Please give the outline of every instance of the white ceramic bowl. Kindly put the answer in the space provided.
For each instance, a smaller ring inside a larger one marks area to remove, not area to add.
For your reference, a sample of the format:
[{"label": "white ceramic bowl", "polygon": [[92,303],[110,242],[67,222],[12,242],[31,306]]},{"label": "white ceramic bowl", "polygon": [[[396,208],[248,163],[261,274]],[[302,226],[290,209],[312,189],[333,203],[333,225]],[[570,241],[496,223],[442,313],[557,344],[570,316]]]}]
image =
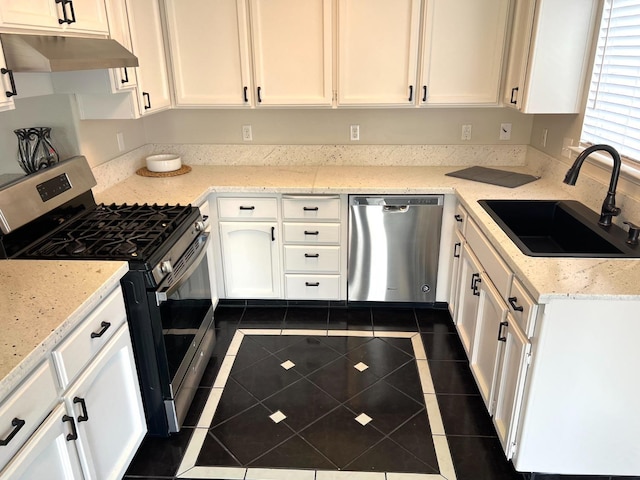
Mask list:
[{"label": "white ceramic bowl", "polygon": [[159,154],[146,157],[146,166],[149,171],[154,172],[167,172],[174,171],[180,169],[182,165],[180,156],[173,154]]}]

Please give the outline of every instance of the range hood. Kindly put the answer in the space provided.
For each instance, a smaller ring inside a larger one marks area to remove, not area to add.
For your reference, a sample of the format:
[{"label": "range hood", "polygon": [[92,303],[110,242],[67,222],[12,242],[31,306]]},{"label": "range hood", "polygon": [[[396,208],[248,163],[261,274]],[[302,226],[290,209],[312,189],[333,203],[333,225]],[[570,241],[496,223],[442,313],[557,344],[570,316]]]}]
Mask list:
[{"label": "range hood", "polygon": [[53,36],[12,34],[1,33],[0,39],[4,52],[7,68],[15,72],[51,72],[132,67],[138,67],[138,59],[130,52],[115,40],[102,38],[92,38]]}]

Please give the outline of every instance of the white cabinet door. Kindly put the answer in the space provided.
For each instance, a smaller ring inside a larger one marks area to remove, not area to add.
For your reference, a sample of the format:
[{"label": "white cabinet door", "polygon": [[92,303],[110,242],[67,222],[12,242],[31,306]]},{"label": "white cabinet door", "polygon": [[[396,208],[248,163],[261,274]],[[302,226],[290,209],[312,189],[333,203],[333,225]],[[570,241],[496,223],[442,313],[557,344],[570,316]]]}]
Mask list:
[{"label": "white cabinet door", "polygon": [[103,480],[118,480],[122,477],[141,442],[146,432],[146,424],[128,327],[124,325],[101,352],[96,357],[91,365],[68,392],[64,397],[68,412],[73,412],[78,432],[78,441],[77,446],[87,470],[87,478]]},{"label": "white cabinet door", "polygon": [[385,105],[408,106],[415,105],[415,100],[418,95],[416,81],[420,16],[420,0],[340,0],[338,6],[338,105]]},{"label": "white cabinet door", "polygon": [[68,1],[64,3],[53,0],[3,0],[0,4],[0,16],[1,24],[6,27],[40,29],[59,31],[79,32],[103,34],[108,34],[109,32],[104,0],[78,0]]},{"label": "white cabinet door", "polygon": [[422,42],[422,55],[421,78],[418,94],[420,105],[473,104],[496,104],[499,99],[503,52],[506,36],[509,5],[509,0],[427,0],[426,4]]},{"label": "white cabinet door", "polygon": [[[166,14],[176,102],[176,106],[237,106],[250,105],[253,93],[250,76],[250,58],[248,40],[248,24],[246,3],[242,0],[166,0]],[[279,27],[276,32],[282,33]]]},{"label": "white cabinet door", "polygon": [[482,270],[479,262],[467,244],[463,244],[460,259],[460,265],[459,282],[457,302],[457,312],[455,318],[455,322],[457,330],[468,357],[471,358],[471,353],[474,337],[478,307],[480,274]]},{"label": "white cabinet door", "polygon": [[[129,21],[126,9],[125,0],[106,0],[109,24],[110,37],[118,42],[128,50],[132,51],[131,37],[129,29]],[[111,81],[114,93],[120,91],[130,90],[136,87],[137,83],[135,68],[129,67],[109,69],[112,77]]]},{"label": "white cabinet door", "polygon": [[460,280],[460,270],[462,247],[464,243],[464,239],[458,228],[454,228],[451,243],[451,247],[450,272],[448,308],[453,319],[456,319],[457,304],[459,296]]},{"label": "white cabinet door", "polygon": [[502,333],[506,339],[500,365],[500,370],[496,385],[495,406],[493,417],[493,422],[507,458],[511,458],[513,454],[513,449],[515,442],[515,435],[523,396],[526,373],[528,368],[531,345],[526,336],[518,327],[512,316],[508,314],[507,319],[508,326],[502,329]]},{"label": "white cabinet door", "polygon": [[278,225],[274,222],[219,222],[220,231],[224,281],[227,298],[279,298],[281,280],[279,250],[279,244],[276,234]]},{"label": "white cabinet door", "polygon": [[139,110],[141,115],[158,112],[171,107],[168,76],[164,44],[162,24],[158,0],[127,0],[126,4],[129,21],[133,53],[138,57],[139,65],[137,72]]},{"label": "white cabinet door", "polygon": [[0,480],[32,480],[36,479],[59,480],[83,480],[83,476],[80,462],[73,437],[75,430],[75,420],[67,415],[64,405],[58,405],[29,440],[0,474]]},{"label": "white cabinet door", "polygon": [[504,330],[506,323],[507,307],[488,277],[482,272],[479,287],[479,298],[477,318],[470,361],[470,366],[475,379],[488,411],[492,414],[493,395],[500,350],[506,338]]},{"label": "white cabinet door", "polygon": [[591,66],[589,61],[593,35],[600,4],[599,0],[515,0],[515,7],[511,45],[503,99],[504,103],[527,113],[553,114],[558,113],[579,113],[581,105],[585,77]]},{"label": "white cabinet door", "polygon": [[250,0],[256,99],[257,105],[305,105],[330,106],[332,101],[332,0]]},{"label": "white cabinet door", "polygon": [[0,92],[0,112],[3,111],[15,109],[13,97],[16,93],[15,88],[15,83],[13,79],[13,72],[6,69],[6,65],[1,43],[0,46],[0,88],[2,89]]}]

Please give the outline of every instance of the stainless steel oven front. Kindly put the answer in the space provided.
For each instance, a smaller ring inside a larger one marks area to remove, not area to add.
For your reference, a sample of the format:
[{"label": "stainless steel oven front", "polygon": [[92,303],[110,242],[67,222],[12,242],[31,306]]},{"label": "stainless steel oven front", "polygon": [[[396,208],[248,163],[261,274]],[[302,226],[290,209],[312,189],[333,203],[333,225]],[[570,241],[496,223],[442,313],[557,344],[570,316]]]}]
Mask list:
[{"label": "stainless steel oven front", "polygon": [[150,273],[142,271],[129,271],[121,282],[124,290],[149,431],[152,435],[166,435],[180,430],[187,412],[212,352],[215,341],[212,298],[208,260],[209,232],[202,231],[175,262],[169,261],[161,266],[166,275],[160,284],[156,286]]}]

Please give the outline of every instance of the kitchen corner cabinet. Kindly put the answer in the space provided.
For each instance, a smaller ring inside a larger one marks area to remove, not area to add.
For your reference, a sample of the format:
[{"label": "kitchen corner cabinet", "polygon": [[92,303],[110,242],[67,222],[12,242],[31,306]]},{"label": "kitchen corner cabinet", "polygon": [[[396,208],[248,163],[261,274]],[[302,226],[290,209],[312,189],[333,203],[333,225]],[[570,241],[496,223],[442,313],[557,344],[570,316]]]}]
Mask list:
[{"label": "kitchen corner cabinet", "polygon": [[13,78],[13,72],[6,69],[6,64],[1,43],[0,44],[0,88],[3,88],[0,92],[0,112],[15,109],[15,105],[13,97],[16,93],[14,86],[15,82]]},{"label": "kitchen corner cabinet", "polygon": [[281,293],[280,252],[277,198],[218,198],[218,213],[224,287],[226,298],[280,298]]},{"label": "kitchen corner cabinet", "polygon": [[176,107],[217,106],[251,106],[253,97],[250,62],[247,7],[245,0],[165,0],[168,37],[171,59]]},{"label": "kitchen corner cabinet", "polygon": [[15,29],[45,30],[57,33],[83,33],[105,35],[109,35],[109,29],[104,0],[76,0],[61,2],[54,0],[3,0],[0,4],[0,26]]},{"label": "kitchen corner cabinet", "polygon": [[337,23],[337,71],[337,102],[339,106],[365,106],[369,105],[406,106],[413,106],[418,93],[416,82],[420,20],[420,0],[370,0],[365,2],[358,0],[342,0],[338,2]]},{"label": "kitchen corner cabinet", "polygon": [[500,85],[508,21],[509,0],[487,0],[480,2],[476,0],[426,0],[423,26],[420,83],[416,94],[420,105],[482,104],[490,105],[499,103]]},{"label": "kitchen corner cabinet", "polygon": [[590,68],[590,53],[600,1],[596,0],[514,0],[513,21],[508,63],[504,84],[503,103],[526,113],[548,114],[563,113],[571,114],[580,112],[585,77]]}]

